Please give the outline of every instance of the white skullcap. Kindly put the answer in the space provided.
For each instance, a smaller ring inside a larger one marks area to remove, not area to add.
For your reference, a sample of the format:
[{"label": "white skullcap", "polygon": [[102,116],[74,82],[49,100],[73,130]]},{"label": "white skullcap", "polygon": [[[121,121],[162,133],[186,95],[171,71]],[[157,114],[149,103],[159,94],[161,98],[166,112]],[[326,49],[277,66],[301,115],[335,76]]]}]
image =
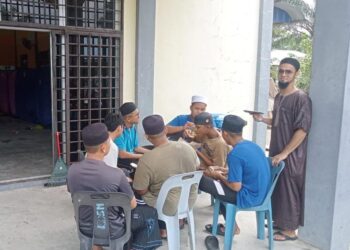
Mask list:
[{"label": "white skullcap", "polygon": [[195,95],[191,97],[193,98],[192,99],[191,103],[199,103],[197,102],[207,104],[207,98],[203,96]]}]

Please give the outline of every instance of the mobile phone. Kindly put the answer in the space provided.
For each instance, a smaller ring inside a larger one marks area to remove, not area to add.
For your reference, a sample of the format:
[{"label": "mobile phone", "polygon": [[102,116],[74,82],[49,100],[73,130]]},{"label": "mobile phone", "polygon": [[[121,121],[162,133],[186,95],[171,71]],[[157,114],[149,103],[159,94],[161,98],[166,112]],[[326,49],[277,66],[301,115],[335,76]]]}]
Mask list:
[{"label": "mobile phone", "polygon": [[265,114],[263,112],[257,111],[247,110],[243,110],[243,111],[248,113],[252,115],[257,114]]}]

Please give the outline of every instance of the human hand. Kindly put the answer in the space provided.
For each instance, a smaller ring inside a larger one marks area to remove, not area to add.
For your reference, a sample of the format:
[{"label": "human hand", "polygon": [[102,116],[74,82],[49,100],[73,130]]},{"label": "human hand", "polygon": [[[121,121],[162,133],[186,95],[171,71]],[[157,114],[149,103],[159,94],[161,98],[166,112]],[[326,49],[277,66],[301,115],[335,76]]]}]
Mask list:
[{"label": "human hand", "polygon": [[188,127],[188,128],[184,130],[183,134],[184,138],[189,138],[193,140],[194,139],[196,135],[194,130],[193,127]]},{"label": "human hand", "polygon": [[262,122],[263,120],[263,116],[260,114],[252,114],[254,120],[258,122]]},{"label": "human hand", "polygon": [[188,122],[190,121],[186,122],[186,124],[184,126],[184,130],[189,129],[193,129],[195,126],[196,125],[192,122]]},{"label": "human hand", "polygon": [[273,157],[272,158],[272,164],[273,166],[277,166],[281,161],[285,160],[288,156],[288,155],[282,152],[283,153],[278,154]]},{"label": "human hand", "polygon": [[218,166],[210,166],[206,169],[208,170],[205,170],[205,174],[210,177],[217,180],[221,180],[223,177],[227,172],[225,169],[225,168]]}]

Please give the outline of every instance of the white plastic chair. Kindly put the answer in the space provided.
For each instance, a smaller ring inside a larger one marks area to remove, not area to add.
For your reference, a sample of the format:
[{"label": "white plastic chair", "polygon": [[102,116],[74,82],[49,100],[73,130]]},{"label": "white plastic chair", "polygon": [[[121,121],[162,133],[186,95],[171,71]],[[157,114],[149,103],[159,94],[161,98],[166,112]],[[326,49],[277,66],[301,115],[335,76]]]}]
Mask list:
[{"label": "white plastic chair", "polygon": [[[159,193],[156,205],[156,207],[158,214],[158,219],[163,221],[166,223],[168,243],[168,250],[180,250],[180,238],[179,219],[187,218],[189,229],[188,231],[190,239],[191,249],[194,250],[195,248],[195,228],[193,214],[193,208],[189,209],[189,197],[192,185],[197,183],[197,188],[203,173],[204,172],[200,171],[193,172],[175,175],[167,179],[163,184]],[[170,190],[177,187],[181,188],[181,193],[176,214],[172,216],[165,215],[163,212],[163,208],[166,201],[166,198]]]}]

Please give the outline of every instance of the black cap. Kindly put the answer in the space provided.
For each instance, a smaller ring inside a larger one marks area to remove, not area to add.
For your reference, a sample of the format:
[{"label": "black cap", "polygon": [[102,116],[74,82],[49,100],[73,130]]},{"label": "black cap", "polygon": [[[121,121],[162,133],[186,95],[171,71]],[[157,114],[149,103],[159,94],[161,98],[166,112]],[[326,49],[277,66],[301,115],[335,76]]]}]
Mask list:
[{"label": "black cap", "polygon": [[298,60],[294,58],[286,57],[288,58],[285,58],[280,61],[280,65],[283,64],[289,64],[293,66],[296,70],[297,72],[300,68],[300,64]]},{"label": "black cap", "polygon": [[86,126],[82,131],[82,138],[84,145],[89,146],[96,146],[101,144],[105,142],[109,137],[109,136],[106,125],[102,123],[96,123]]},{"label": "black cap", "polygon": [[210,113],[206,112],[203,112],[194,117],[194,123],[197,125],[212,125],[213,123],[212,115]]},{"label": "black cap", "polygon": [[125,103],[121,106],[120,106],[119,110],[123,117],[124,116],[125,116],[131,113],[137,109],[137,106],[132,102],[127,102]]},{"label": "black cap", "polygon": [[247,125],[247,122],[238,116],[232,115],[228,115],[224,117],[223,125],[222,126],[222,130],[225,131],[233,133],[242,133],[243,127]]},{"label": "black cap", "polygon": [[155,135],[159,134],[163,131],[164,131],[165,126],[163,118],[159,115],[152,115],[145,117],[142,122],[143,127],[146,135]]}]

